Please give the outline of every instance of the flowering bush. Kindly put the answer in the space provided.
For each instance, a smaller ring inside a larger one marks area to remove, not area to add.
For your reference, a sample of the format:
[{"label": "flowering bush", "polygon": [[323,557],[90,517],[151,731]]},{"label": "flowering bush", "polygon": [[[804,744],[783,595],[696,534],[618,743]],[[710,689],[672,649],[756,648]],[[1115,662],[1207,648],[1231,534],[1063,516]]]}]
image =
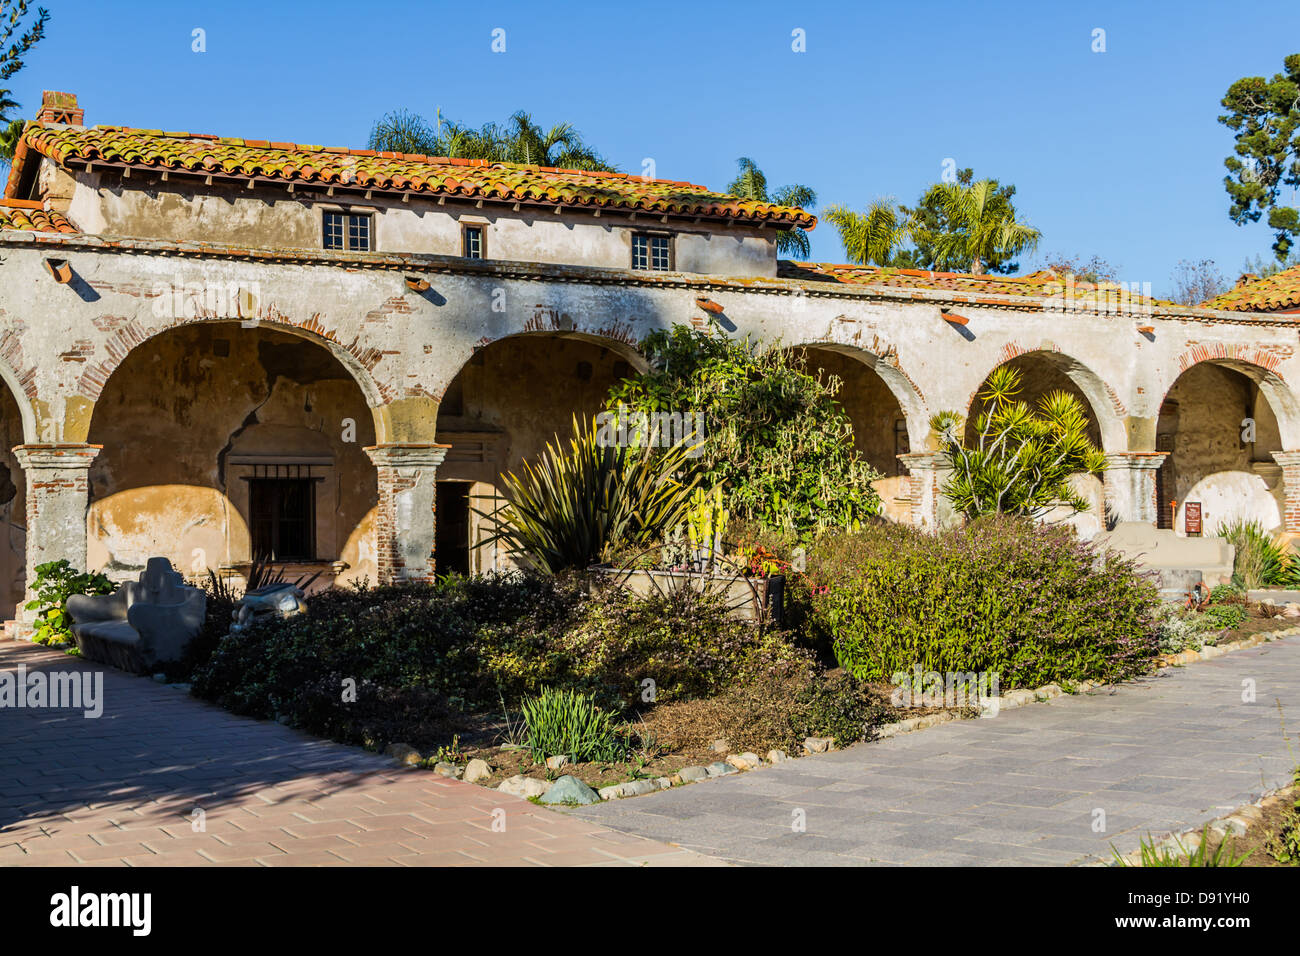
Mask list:
[{"label": "flowering bush", "polygon": [[799,585],[812,633],[826,641],[842,666],[859,678],[881,681],[919,666],[926,672],[996,672],[1004,689],[1083,680],[1120,680],[1147,670],[1159,649],[1152,618],[1157,601],[1156,587],[1113,551],[1101,556],[1067,528],[1045,526],[1005,516],[990,516],[958,529],[927,533],[902,525],[873,525],[858,532],[825,538],[809,552],[807,580]]}]

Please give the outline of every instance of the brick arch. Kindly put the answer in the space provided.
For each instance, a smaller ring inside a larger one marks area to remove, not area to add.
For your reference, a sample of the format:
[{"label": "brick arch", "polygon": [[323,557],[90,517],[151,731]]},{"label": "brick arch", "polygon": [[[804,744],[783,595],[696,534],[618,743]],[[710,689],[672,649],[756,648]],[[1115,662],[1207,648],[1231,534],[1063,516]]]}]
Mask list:
[{"label": "brick arch", "polygon": [[12,394],[20,414],[24,439],[24,443],[38,443],[42,441],[39,431],[33,404],[38,397],[35,367],[27,366],[23,352],[20,334],[13,330],[5,330],[0,336],[0,379]]},{"label": "brick arch", "polygon": [[821,349],[847,355],[862,363],[882,379],[902,410],[907,423],[909,441],[912,448],[918,450],[926,448],[930,431],[928,407],[921,389],[899,362],[897,349],[874,333],[869,343],[864,340],[848,343],[835,340],[805,341],[791,347],[805,349]]},{"label": "brick arch", "polygon": [[968,416],[984,383],[996,369],[1017,358],[1024,356],[1042,355],[1083,393],[1100,431],[1103,449],[1109,452],[1124,451],[1127,446],[1127,436],[1124,422],[1128,415],[1128,411],[1116,391],[1085,363],[1049,341],[1028,345],[1012,341],[1003,346],[994,364],[986,371],[968,397],[965,410]]},{"label": "brick arch", "polygon": [[[284,316],[259,319],[247,328],[266,327],[296,336],[326,349],[348,372],[361,391],[375,418],[377,440],[384,443],[385,420],[377,411],[396,397],[396,390],[377,379],[372,373],[384,353],[378,349],[361,346],[355,339],[349,344],[340,343],[321,322],[318,313],[299,323]],[[97,401],[110,377],[133,351],[161,335],[201,324],[243,325],[236,319],[219,319],[199,317],[179,320],[169,325],[147,328],[135,319],[124,319],[106,330],[102,360],[87,365],[77,383],[77,393],[92,402]]]},{"label": "brick arch", "polygon": [[1278,371],[1284,357],[1271,351],[1243,344],[1217,342],[1193,345],[1178,356],[1175,374],[1161,381],[1159,409],[1182,374],[1197,365],[1207,363],[1225,367],[1244,375],[1254,381],[1264,395],[1278,421],[1281,441],[1285,449],[1300,448],[1300,402],[1292,388]]},{"label": "brick arch", "polygon": [[609,349],[631,365],[639,373],[647,370],[648,362],[641,352],[629,326],[619,326],[591,329],[559,326],[547,327],[540,325],[494,337],[482,336],[468,348],[459,348],[460,354],[452,372],[446,379],[438,384],[435,397],[440,401],[448,388],[477,352],[490,346],[511,340],[559,338],[585,342]]}]

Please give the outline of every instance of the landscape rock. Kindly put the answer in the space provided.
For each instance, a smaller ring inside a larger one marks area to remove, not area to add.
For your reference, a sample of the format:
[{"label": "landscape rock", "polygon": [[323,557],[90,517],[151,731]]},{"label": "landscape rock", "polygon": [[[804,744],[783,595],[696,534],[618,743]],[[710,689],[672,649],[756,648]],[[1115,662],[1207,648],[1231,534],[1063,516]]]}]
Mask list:
[{"label": "landscape rock", "polygon": [[548,781],[527,777],[521,774],[507,779],[497,786],[496,790],[506,793],[526,798],[539,797],[546,793],[552,788],[552,784]]},{"label": "landscape rock", "polygon": [[558,770],[570,762],[568,755],[555,755],[547,758],[545,762],[546,767],[551,770]]},{"label": "landscape rock", "polygon": [[568,804],[589,805],[600,801],[600,797],[591,787],[572,775],[565,775],[556,780],[552,786],[540,797],[540,802],[547,805]]},{"label": "landscape rock", "polygon": [[467,782],[473,783],[491,776],[493,771],[490,765],[486,761],[476,758],[469,761],[464,771],[463,779]]},{"label": "landscape rock", "polygon": [[736,768],[737,770],[746,771],[753,769],[761,765],[761,760],[754,754],[748,752],[743,754],[733,755],[728,756],[725,762]]},{"label": "landscape rock", "polygon": [[811,754],[824,753],[834,749],[834,738],[809,737],[804,740],[803,745],[806,751]]},{"label": "landscape rock", "polygon": [[433,768],[435,772],[442,776],[456,779],[460,778],[463,770],[455,764],[444,761],[440,761],[435,763]]},{"label": "landscape rock", "polygon": [[710,776],[707,769],[702,766],[690,766],[679,771],[678,776],[685,782],[690,783],[705,779]]},{"label": "landscape rock", "polygon": [[777,749],[772,749],[767,754],[767,759],[769,763],[774,764],[780,763],[789,759],[784,751]]},{"label": "landscape rock", "polygon": [[725,738],[721,738],[713,741],[710,746],[710,750],[715,753],[720,753],[724,754],[729,753],[730,749],[729,741]]},{"label": "landscape rock", "polygon": [[416,749],[405,743],[390,743],[384,751],[384,755],[393,758],[400,764],[407,766],[413,766],[418,764],[423,760],[422,756]]},{"label": "landscape rock", "polygon": [[710,777],[715,777],[739,772],[735,767],[723,761],[719,761],[709,765],[705,769]]},{"label": "landscape rock", "polygon": [[654,782],[659,790],[664,790],[671,789],[674,784],[674,782],[671,777],[658,777]]}]

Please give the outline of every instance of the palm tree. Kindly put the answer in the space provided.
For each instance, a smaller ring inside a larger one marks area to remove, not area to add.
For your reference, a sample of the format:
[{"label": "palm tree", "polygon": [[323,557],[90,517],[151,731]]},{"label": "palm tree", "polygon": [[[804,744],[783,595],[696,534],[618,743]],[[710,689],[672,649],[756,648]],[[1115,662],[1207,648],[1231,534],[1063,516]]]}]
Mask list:
[{"label": "palm tree", "polygon": [[[747,157],[738,158],[739,175],[727,186],[726,193],[744,199],[809,210],[815,207],[817,200],[815,191],[806,185],[794,184],[780,187],[769,193],[765,175],[753,160]],[[779,255],[787,255],[800,259],[807,259],[810,254],[810,241],[806,230],[800,226],[777,232],[777,250]]]},{"label": "palm tree", "polygon": [[1036,249],[1042,234],[1028,225],[1017,221],[1015,209],[1005,195],[999,193],[995,181],[984,179],[968,185],[957,183],[941,183],[936,186],[938,206],[948,220],[949,228],[941,233],[927,236],[934,252],[935,264],[941,269],[956,271],[966,268],[974,275],[984,274],[986,264],[992,260],[1009,258]]},{"label": "palm tree", "polygon": [[503,127],[491,122],[477,128],[442,119],[440,110],[435,124],[430,124],[422,115],[406,110],[397,110],[384,115],[372,129],[368,144],[371,149],[457,158],[590,170],[614,170],[592,147],[586,144],[572,124],[558,124],[547,130],[536,124],[527,112],[519,111],[512,115]]},{"label": "palm tree", "polygon": [[864,213],[859,213],[840,205],[833,205],[826,210],[824,217],[838,229],[848,258],[854,263],[887,266],[895,265],[898,254],[911,235],[912,219],[902,215],[892,198],[879,198],[872,202]]}]

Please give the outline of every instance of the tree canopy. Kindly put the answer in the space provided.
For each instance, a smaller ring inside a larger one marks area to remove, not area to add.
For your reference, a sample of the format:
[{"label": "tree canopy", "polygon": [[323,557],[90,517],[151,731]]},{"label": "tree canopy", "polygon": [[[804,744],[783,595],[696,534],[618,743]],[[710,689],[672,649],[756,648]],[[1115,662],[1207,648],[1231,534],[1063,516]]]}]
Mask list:
[{"label": "tree canopy", "polygon": [[1269,79],[1259,76],[1242,78],[1232,83],[1221,103],[1226,111],[1218,121],[1236,132],[1234,154],[1225,159],[1224,164],[1230,173],[1223,180],[1231,201],[1229,217],[1239,225],[1258,221],[1267,213],[1267,225],[1275,231],[1273,249],[1278,261],[1285,261],[1300,230],[1300,209],[1282,202],[1283,188],[1300,189],[1300,53],[1284,58],[1284,71]]},{"label": "tree canopy", "polygon": [[[726,188],[726,193],[747,199],[800,208],[810,212],[816,206],[817,198],[815,191],[808,186],[795,184],[778,187],[769,193],[766,176],[753,160],[747,157],[737,159],[739,170],[738,175]],[[777,253],[807,260],[810,254],[810,243],[807,231],[799,226],[777,232]]]},{"label": "tree canopy", "polygon": [[440,111],[432,124],[422,115],[402,108],[386,114],[374,124],[367,146],[375,150],[423,154],[434,156],[600,171],[616,171],[615,167],[605,161],[572,124],[563,123],[544,128],[535,122],[530,114],[522,110],[514,113],[502,124],[488,123],[476,128],[442,118]]}]

